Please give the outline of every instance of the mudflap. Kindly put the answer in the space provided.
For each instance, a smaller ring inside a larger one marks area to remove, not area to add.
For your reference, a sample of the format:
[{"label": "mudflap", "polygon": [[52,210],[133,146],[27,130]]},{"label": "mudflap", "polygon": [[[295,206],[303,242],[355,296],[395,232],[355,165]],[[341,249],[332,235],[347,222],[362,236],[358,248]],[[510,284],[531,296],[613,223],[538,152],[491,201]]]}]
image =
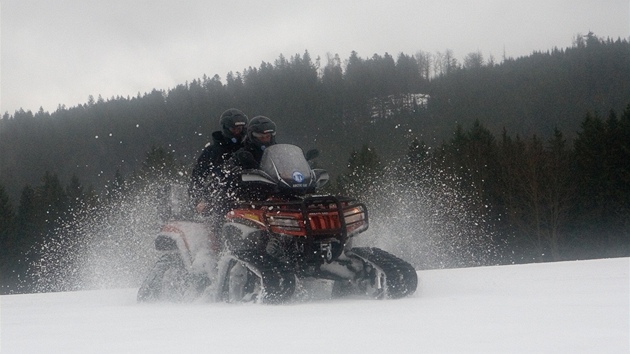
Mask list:
[{"label": "mudflap", "polygon": [[281,304],[290,300],[295,290],[296,282],[295,273],[287,265],[264,253],[254,250],[241,250],[223,256],[220,261],[217,291],[217,300],[232,303],[248,302],[270,304]]},{"label": "mudflap", "polygon": [[337,297],[358,292],[368,295],[376,299],[396,299],[405,297],[413,294],[416,290],[418,283],[417,273],[413,266],[405,261],[385,251],[378,248],[368,247],[356,247],[345,252],[348,257],[360,259],[364,264],[364,268],[360,275],[357,279],[350,281],[336,281],[333,290],[333,295]]}]

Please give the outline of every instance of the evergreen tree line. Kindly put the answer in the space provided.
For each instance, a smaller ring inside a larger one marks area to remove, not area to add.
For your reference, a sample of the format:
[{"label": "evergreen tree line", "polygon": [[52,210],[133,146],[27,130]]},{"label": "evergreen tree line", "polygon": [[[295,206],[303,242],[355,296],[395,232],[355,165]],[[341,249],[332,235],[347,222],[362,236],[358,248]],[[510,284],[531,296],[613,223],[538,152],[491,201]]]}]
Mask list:
[{"label": "evergreen tree line", "polygon": [[[99,196],[92,188],[85,188],[75,175],[65,187],[56,174],[47,171],[36,187],[26,186],[22,189],[19,206],[14,208],[4,188],[0,184],[0,293],[74,290],[81,285],[78,279],[81,266],[85,266],[82,260],[89,248],[99,242],[92,233],[107,233],[106,229],[115,227],[106,223],[123,222],[122,233],[135,229],[132,223],[145,222],[149,224],[141,227],[151,233],[158,229],[158,199],[162,186],[183,181],[177,171],[182,168],[175,162],[173,154],[160,147],[153,147],[147,153],[140,169],[126,179],[117,171],[113,180]],[[142,208],[150,209],[146,214],[155,216],[152,220],[129,220],[129,204],[135,204]],[[149,196],[150,203],[136,201],[138,196]],[[134,235],[128,235],[131,241]]]},{"label": "evergreen tree line", "polygon": [[[571,147],[558,128],[550,139],[512,137],[505,130],[498,139],[477,120],[467,131],[459,125],[450,140],[433,149],[416,138],[410,143],[404,156],[392,162],[383,162],[376,149],[366,144],[351,153],[345,170],[327,192],[353,196],[365,201],[371,211],[373,225],[386,224],[388,219],[395,218],[395,223],[388,232],[397,232],[393,247],[418,267],[465,266],[623,256],[630,254],[630,129],[630,104],[619,118],[613,110],[606,119],[588,113]],[[61,290],[73,290],[77,285],[71,281],[80,271],[82,253],[86,252],[95,221],[103,217],[103,211],[119,208],[121,200],[140,191],[157,196],[161,186],[176,181],[185,184],[187,179],[173,155],[162,148],[153,147],[146,155],[142,167],[125,182],[119,172],[103,196],[84,188],[76,176],[64,187],[55,174],[46,171],[38,187],[25,186],[22,191],[19,207],[14,209],[4,188],[0,184],[0,256],[3,293]],[[157,198],[148,208],[159,211]],[[128,210],[120,210],[119,218],[123,219]],[[145,226],[151,230],[157,230],[158,224]]]},{"label": "evergreen tree line", "polygon": [[[465,244],[471,250],[484,246],[468,258],[461,253],[456,255],[459,266],[630,256],[630,104],[620,117],[612,110],[606,118],[593,114],[587,114],[573,143],[569,143],[560,130],[556,129],[552,137],[544,140],[535,135],[525,138],[509,135],[505,129],[498,138],[477,120],[467,131],[459,124],[451,139],[432,149],[416,138],[409,144],[407,155],[391,163],[383,162],[375,149],[366,145],[351,154],[347,172],[339,176],[337,182],[338,192],[356,196],[366,200],[379,217],[393,213],[405,213],[412,218],[427,218],[439,214],[441,222],[454,224],[459,222],[448,216],[454,205],[467,207],[464,217],[468,223],[483,223],[482,228],[465,232],[460,240],[449,235],[452,244]],[[414,248],[413,243],[426,240],[412,239],[423,230],[404,230],[410,234],[402,248]],[[493,236],[492,241],[478,239],[472,244],[464,242],[477,231]],[[456,192],[456,197],[448,199],[443,195]],[[395,185],[393,190],[383,186]]]}]

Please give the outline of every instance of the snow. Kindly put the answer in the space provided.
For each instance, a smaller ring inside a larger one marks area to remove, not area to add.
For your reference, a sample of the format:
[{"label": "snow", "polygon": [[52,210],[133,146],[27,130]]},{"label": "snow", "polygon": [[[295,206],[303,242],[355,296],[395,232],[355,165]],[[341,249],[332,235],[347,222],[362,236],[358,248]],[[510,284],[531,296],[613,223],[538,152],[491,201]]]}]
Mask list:
[{"label": "snow", "polygon": [[[489,267],[420,271],[421,289],[411,297],[399,300],[331,299],[321,296],[284,305],[236,305],[221,303],[165,303],[137,304],[135,298],[137,289],[109,289],[88,291],[0,296],[0,353],[189,353],[208,352],[231,353],[253,352],[262,353],[408,353],[417,352],[440,353],[465,352],[486,353],[490,352],[511,353],[531,352],[546,353],[627,353],[630,349],[630,258]],[[325,288],[326,284],[314,283],[311,288]]]}]

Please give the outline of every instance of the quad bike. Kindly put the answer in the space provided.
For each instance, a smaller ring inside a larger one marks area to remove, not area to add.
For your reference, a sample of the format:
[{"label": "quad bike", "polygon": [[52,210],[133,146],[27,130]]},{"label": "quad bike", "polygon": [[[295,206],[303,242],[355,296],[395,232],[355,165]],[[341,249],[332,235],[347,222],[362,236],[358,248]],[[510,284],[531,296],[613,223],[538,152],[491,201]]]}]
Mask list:
[{"label": "quad bike", "polygon": [[383,250],[372,247],[352,247],[353,238],[368,229],[368,213],[365,205],[351,198],[314,194],[318,189],[328,182],[329,174],[322,169],[311,169],[301,149],[293,145],[277,144],[266,149],[260,164],[260,169],[242,171],[238,182],[239,202],[225,215],[218,233],[209,232],[203,223],[176,221],[168,222],[155,240],[155,247],[162,254],[138,292],[138,301],[191,299],[201,296],[207,296],[219,301],[233,302],[281,303],[291,300],[298,282],[305,279],[325,279],[332,282],[332,296],[363,295],[378,299],[393,299],[408,296],[415,292],[418,280],[416,271],[410,264]]}]

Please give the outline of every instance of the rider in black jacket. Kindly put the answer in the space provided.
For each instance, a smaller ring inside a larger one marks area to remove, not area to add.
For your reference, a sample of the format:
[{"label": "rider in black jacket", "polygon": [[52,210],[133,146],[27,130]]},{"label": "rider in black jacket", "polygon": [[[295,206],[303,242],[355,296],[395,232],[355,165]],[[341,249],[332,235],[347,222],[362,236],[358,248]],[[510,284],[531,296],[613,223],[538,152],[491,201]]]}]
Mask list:
[{"label": "rider in black jacket", "polygon": [[[226,176],[222,167],[232,156],[232,154],[243,147],[243,139],[246,134],[246,126],[248,122],[248,118],[242,111],[233,108],[227,110],[221,115],[220,120],[221,130],[212,133],[212,144],[206,145],[197,162],[192,172],[189,188],[189,195],[193,205],[198,213],[208,213],[208,200],[213,196],[220,199],[225,185]],[[216,198],[211,198],[219,203],[215,206],[220,208],[220,203]]]}]

